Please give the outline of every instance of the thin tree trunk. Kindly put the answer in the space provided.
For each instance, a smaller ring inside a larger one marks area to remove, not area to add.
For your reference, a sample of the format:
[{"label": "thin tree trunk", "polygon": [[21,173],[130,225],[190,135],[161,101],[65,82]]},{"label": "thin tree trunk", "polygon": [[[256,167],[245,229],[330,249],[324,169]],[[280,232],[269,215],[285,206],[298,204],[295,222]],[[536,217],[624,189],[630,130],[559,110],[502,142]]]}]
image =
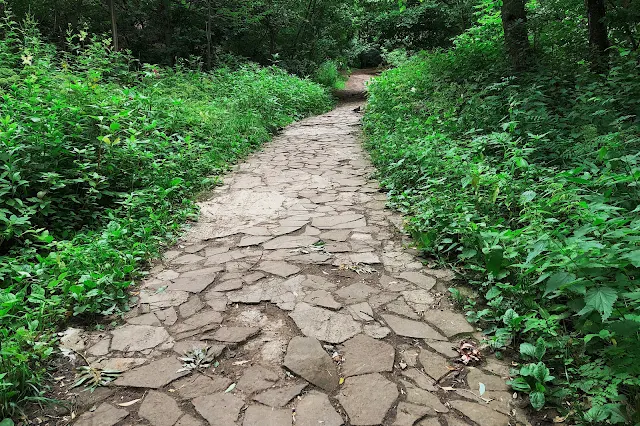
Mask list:
[{"label": "thin tree trunk", "polygon": [[112,34],[114,51],[118,51],[119,50],[118,43],[118,34],[116,14],[114,0],[109,0],[109,5],[111,17]]},{"label": "thin tree trunk", "polygon": [[207,49],[207,69],[210,70],[212,69],[212,45],[211,22],[211,0],[207,0],[207,18],[206,27]]},{"label": "thin tree trunk", "polygon": [[503,0],[501,12],[504,35],[505,46],[513,67],[515,70],[520,71],[527,69],[531,63],[531,50],[528,38],[527,21],[524,0]]},{"label": "thin tree trunk", "polygon": [[589,41],[592,69],[597,72],[604,71],[608,66],[608,49],[609,47],[608,32],[605,20],[606,13],[604,0],[587,0],[588,25],[589,31]]}]

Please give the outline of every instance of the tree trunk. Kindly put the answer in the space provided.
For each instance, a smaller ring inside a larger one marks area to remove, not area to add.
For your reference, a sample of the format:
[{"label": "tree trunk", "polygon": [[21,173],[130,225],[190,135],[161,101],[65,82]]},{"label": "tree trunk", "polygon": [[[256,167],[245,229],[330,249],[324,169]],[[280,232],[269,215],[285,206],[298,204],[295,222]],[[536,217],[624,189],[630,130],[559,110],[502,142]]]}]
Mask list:
[{"label": "tree trunk", "polygon": [[211,21],[211,0],[207,0],[207,16],[206,27],[207,49],[207,70],[212,70],[212,44]]},{"label": "tree trunk", "polygon": [[605,18],[606,13],[604,0],[587,0],[588,25],[589,31],[589,43],[592,67],[594,71],[599,72],[605,70],[608,66],[608,50],[609,46],[608,33]]},{"label": "tree trunk", "polygon": [[531,63],[531,50],[528,38],[527,22],[525,8],[525,0],[503,0],[501,12],[504,35],[505,46],[510,59],[515,70],[520,71],[527,69]]},{"label": "tree trunk", "polygon": [[112,35],[114,52],[119,50],[118,45],[118,35],[117,24],[116,13],[115,9],[114,0],[109,0],[109,5],[111,17]]}]

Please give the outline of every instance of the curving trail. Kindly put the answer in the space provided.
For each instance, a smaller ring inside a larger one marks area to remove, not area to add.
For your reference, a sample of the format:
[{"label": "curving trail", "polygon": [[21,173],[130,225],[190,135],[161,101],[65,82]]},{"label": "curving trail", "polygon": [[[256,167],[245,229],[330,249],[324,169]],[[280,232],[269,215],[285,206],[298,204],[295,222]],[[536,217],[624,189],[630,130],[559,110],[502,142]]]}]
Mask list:
[{"label": "curving trail", "polygon": [[[507,366],[491,359],[482,367],[447,375],[460,338],[476,331],[451,306],[446,296],[452,272],[429,268],[404,245],[409,242],[398,229],[403,218],[385,207],[385,196],[371,178],[373,170],[361,146],[359,102],[343,103],[331,112],[293,124],[225,178],[225,182],[202,205],[201,217],[178,246],[169,251],[141,285],[138,303],[122,325],[107,333],[83,332],[75,342],[94,365],[125,370],[111,386],[78,394],[76,425],[126,425],[181,426],[202,425],[287,426],[390,425],[407,426],[466,425],[498,426],[516,423],[510,403],[511,396],[503,379],[508,373]],[[201,371],[182,371],[182,357],[194,349],[207,348],[215,363]],[[342,99],[361,98],[368,73],[355,73]],[[485,386],[487,403],[477,396],[481,382]],[[129,406],[117,405],[140,399]]]}]

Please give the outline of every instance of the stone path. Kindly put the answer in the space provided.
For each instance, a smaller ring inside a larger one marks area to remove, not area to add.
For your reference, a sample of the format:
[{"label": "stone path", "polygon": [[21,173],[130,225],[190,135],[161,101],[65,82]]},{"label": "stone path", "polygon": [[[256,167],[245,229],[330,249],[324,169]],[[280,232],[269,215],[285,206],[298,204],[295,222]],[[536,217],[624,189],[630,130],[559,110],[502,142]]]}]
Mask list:
[{"label": "stone path", "polygon": [[[169,251],[141,285],[138,303],[121,326],[109,332],[83,332],[74,342],[93,365],[125,371],[108,387],[99,388],[93,393],[81,392],[77,399],[76,426],[111,425],[195,426],[200,425],[287,426],[390,425],[403,426],[470,425],[499,426],[527,421],[512,405],[512,396],[504,383],[509,368],[493,359],[482,368],[470,368],[463,374],[445,376],[460,338],[475,331],[445,298],[452,275],[449,271],[428,268],[408,249],[398,228],[402,218],[385,208],[385,196],[371,178],[373,169],[361,147],[358,104],[347,103],[324,115],[297,122],[225,178],[225,182],[202,207],[201,217],[178,247]],[[209,357],[210,368],[184,371],[184,356],[193,356],[193,350],[201,350],[200,362]],[[486,390],[480,398],[480,382]]]}]

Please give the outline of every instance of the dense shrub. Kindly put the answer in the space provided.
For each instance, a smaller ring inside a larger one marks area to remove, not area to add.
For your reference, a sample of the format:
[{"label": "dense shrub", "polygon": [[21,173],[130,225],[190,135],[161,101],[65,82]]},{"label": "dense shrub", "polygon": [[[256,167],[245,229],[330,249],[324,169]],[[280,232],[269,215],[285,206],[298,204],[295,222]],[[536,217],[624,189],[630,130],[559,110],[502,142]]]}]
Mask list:
[{"label": "dense shrub", "polygon": [[57,325],[67,317],[114,313],[127,305],[127,288],[143,273],[141,266],[177,237],[181,224],[198,213],[192,196],[217,183],[220,175],[232,164],[269,139],[271,133],[301,117],[325,111],[332,106],[327,92],[316,84],[293,77],[279,69],[245,65],[236,70],[220,69],[209,74],[147,66],[134,72],[132,59],[125,54],[111,52],[108,42],[83,33],[69,36],[67,52],[58,51],[42,42],[34,26],[28,22],[22,31],[8,18],[0,28],[5,37],[0,44],[0,258],[0,417],[16,412],[25,400],[38,399],[43,360],[51,354]]},{"label": "dense shrub", "polygon": [[541,66],[532,72],[511,76],[501,50],[499,21],[489,20],[456,40],[456,49],[420,55],[375,79],[370,86],[370,101],[365,118],[367,144],[384,185],[390,190],[391,204],[409,216],[408,229],[424,252],[454,265],[482,297],[465,301],[468,319],[485,327],[489,344],[497,351],[519,351],[523,366],[513,374],[512,388],[529,394],[532,407],[538,409],[551,402],[582,423],[636,423],[640,370],[639,344],[640,318],[640,290],[637,278],[640,261],[639,153],[640,143],[638,57],[626,50],[616,55],[606,76],[590,73],[586,64],[575,63],[571,66]]},{"label": "dense shrub", "polygon": [[329,89],[340,88],[344,87],[345,80],[344,76],[340,72],[339,67],[337,61],[330,60],[322,63],[315,72],[313,76],[313,80],[319,84]]}]

